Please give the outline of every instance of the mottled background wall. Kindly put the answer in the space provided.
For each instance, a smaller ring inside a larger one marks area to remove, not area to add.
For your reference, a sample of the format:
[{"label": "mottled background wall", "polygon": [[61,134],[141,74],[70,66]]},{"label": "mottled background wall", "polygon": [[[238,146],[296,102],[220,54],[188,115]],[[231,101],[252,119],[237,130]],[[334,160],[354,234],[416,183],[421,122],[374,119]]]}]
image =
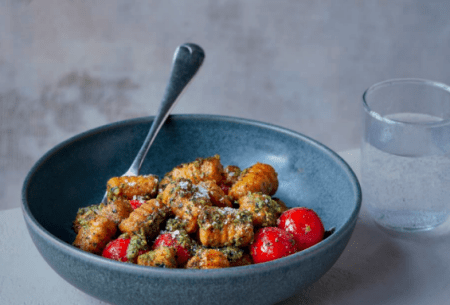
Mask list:
[{"label": "mottled background wall", "polygon": [[277,124],[308,135],[336,150],[343,150],[358,147],[360,134],[359,108],[362,93],[371,84],[388,78],[403,77],[420,77],[450,83],[449,49],[450,45],[450,0],[376,0],[372,1],[352,0],[301,1],[295,0],[225,0],[158,1],[108,0],[77,1],[65,0],[0,0],[0,209],[19,205],[21,186],[26,173],[36,160],[54,145],[80,132],[114,121],[154,114],[164,90],[174,49],[183,42],[196,42],[205,49],[207,57],[201,72],[175,108],[173,113],[209,113],[244,117]]}]

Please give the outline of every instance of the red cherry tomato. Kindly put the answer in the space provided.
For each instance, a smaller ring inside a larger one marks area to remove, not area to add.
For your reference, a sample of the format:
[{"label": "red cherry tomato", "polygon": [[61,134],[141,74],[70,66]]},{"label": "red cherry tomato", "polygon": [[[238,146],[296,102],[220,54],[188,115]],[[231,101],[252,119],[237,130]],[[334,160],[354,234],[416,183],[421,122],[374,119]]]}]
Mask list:
[{"label": "red cherry tomato", "polygon": [[128,245],[130,244],[130,239],[128,238],[126,239],[122,238],[118,238],[108,243],[103,251],[102,256],[113,260],[125,262],[128,261],[127,257],[126,257]]},{"label": "red cherry tomato", "polygon": [[254,263],[261,263],[266,262],[287,256],[296,252],[297,251],[297,247],[291,233],[287,232],[276,227],[264,227],[258,231],[255,235],[254,242],[250,246],[250,252],[253,259]]},{"label": "red cherry tomato", "polygon": [[166,233],[159,235],[154,242],[153,246],[153,250],[158,248],[162,246],[171,247],[175,247],[177,252],[177,260],[178,264],[182,265],[186,263],[191,257],[191,255],[189,251],[181,245],[175,237],[170,233]]},{"label": "red cherry tomato", "polygon": [[136,209],[141,206],[144,202],[145,201],[137,200],[130,200],[130,204],[134,210],[135,209]]},{"label": "red cherry tomato", "polygon": [[312,246],[323,240],[325,230],[322,222],[318,215],[311,209],[303,207],[296,208],[293,208],[286,211],[278,218],[278,227],[288,232],[292,233],[297,244],[299,251],[303,250]]}]

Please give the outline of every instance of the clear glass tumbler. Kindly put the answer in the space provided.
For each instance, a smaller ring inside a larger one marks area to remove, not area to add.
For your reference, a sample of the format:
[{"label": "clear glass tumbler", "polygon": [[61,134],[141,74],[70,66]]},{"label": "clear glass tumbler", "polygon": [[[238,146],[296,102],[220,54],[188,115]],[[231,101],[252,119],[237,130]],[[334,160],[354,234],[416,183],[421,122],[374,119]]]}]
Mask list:
[{"label": "clear glass tumbler", "polygon": [[363,96],[363,134],[361,152],[361,184],[364,203],[376,222],[381,226],[398,231],[419,231],[431,229],[445,222],[450,214],[450,87],[444,84],[420,79],[394,79],[378,83],[366,90]]}]

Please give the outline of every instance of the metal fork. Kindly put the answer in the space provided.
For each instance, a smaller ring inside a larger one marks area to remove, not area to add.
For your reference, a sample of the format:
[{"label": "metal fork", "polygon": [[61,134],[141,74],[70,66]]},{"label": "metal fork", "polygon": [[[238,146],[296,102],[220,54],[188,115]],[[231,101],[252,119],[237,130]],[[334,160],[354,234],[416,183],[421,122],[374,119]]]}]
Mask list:
[{"label": "metal fork", "polygon": [[[201,66],[205,56],[203,49],[198,45],[191,43],[186,43],[179,46],[176,50],[173,58],[171,74],[163,97],[157,113],[152,124],[148,134],[142,146],[136,156],[130,167],[122,176],[137,176],[148,151],[154,140],[157,134],[166,120],[181,94],[196,74]],[[101,203],[107,204],[107,193],[106,191]]]}]

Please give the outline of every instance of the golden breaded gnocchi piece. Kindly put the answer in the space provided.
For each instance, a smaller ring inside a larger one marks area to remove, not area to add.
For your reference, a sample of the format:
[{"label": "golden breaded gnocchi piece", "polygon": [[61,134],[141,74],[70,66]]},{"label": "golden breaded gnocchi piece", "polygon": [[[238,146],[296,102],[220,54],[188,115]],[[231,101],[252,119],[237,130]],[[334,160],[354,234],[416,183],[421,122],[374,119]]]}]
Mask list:
[{"label": "golden breaded gnocchi piece", "polygon": [[187,269],[208,269],[223,268],[230,267],[230,264],[225,254],[220,251],[216,249],[200,249],[188,262],[186,266]]},{"label": "golden breaded gnocchi piece", "polygon": [[176,203],[182,198],[194,201],[194,202],[202,205],[207,204],[212,205],[210,196],[207,189],[194,184],[191,180],[184,178],[179,178],[175,180],[173,180],[168,184],[167,184],[162,193],[159,194],[157,198],[162,201],[166,205],[171,207],[177,205]]},{"label": "golden breaded gnocchi piece", "polygon": [[197,220],[198,216],[202,209],[202,207],[193,203],[189,201],[187,202],[181,203],[181,201],[178,207],[172,209],[175,215],[183,219],[183,220],[185,224],[185,228],[186,232],[190,234],[196,232],[198,228]]},{"label": "golden breaded gnocchi piece", "polygon": [[223,177],[222,182],[227,185],[231,185],[235,183],[238,179],[241,173],[241,171],[239,167],[238,166],[230,165],[225,167],[223,173]]},{"label": "golden breaded gnocchi piece", "polygon": [[118,199],[109,203],[100,211],[100,215],[101,215],[113,221],[117,224],[118,224],[123,220],[129,217],[130,213],[134,210],[128,200],[124,199]]},{"label": "golden breaded gnocchi piece", "polygon": [[249,192],[253,193],[260,192],[267,195],[271,195],[275,194],[278,188],[278,175],[272,166],[258,162],[252,166],[244,170],[241,174],[236,182],[232,186],[229,192],[229,194],[233,200],[237,200],[241,197],[245,195]]},{"label": "golden breaded gnocchi piece", "polygon": [[73,228],[76,234],[77,232],[78,234],[79,229],[84,225],[97,216],[105,206],[105,204],[101,203],[97,205],[93,205],[86,207],[80,208],[77,212],[76,218],[75,219],[73,223]]},{"label": "golden breaded gnocchi piece", "polygon": [[207,190],[204,188],[193,184],[190,180],[184,178],[180,178],[168,184],[162,193],[158,197],[164,204],[170,207],[173,214],[185,222],[185,229],[189,234],[195,232],[198,228],[197,219],[200,212],[204,207],[213,206]]},{"label": "golden breaded gnocchi piece", "polygon": [[[230,267],[239,266],[243,266],[253,264],[252,258],[251,257],[249,253],[246,253],[244,249],[236,247],[228,246],[229,247],[218,248],[214,248],[214,249],[219,251],[224,254],[227,258],[230,264]],[[209,249],[207,248],[202,247],[197,249],[198,252],[201,249]]]},{"label": "golden breaded gnocchi piece", "polygon": [[201,211],[198,217],[199,229],[199,238],[202,245],[208,247],[221,247],[230,246],[243,247],[249,245],[253,240],[254,235],[251,212],[245,211],[241,211],[237,209],[227,208],[210,207]]},{"label": "golden breaded gnocchi piece", "polygon": [[283,210],[281,206],[274,200],[270,196],[259,193],[248,193],[248,194],[239,198],[239,210],[248,211],[252,214],[253,221],[253,225],[256,227],[277,226],[277,220],[281,214]]},{"label": "golden breaded gnocchi piece", "polygon": [[117,231],[117,225],[111,220],[101,215],[97,215],[97,216],[89,221],[85,224],[81,226],[73,244],[74,246],[79,248],[85,251],[96,254],[101,254],[106,245],[113,237]]},{"label": "golden breaded gnocchi piece", "polygon": [[205,189],[207,191],[212,204],[212,205],[220,207],[232,207],[232,203],[229,198],[219,186],[213,181],[202,181],[197,184],[197,187],[201,187]]},{"label": "golden breaded gnocchi piece", "polygon": [[213,180],[217,183],[222,180],[223,167],[221,163],[219,154],[214,156],[205,158],[198,158],[194,161],[189,163],[182,164],[176,167],[170,172],[166,174],[162,181],[163,184],[181,178],[185,178],[191,180],[195,185],[201,181]]},{"label": "golden breaded gnocchi piece", "polygon": [[170,268],[177,268],[176,253],[176,249],[173,247],[167,247],[163,246],[138,256],[137,260],[137,264],[139,265],[155,267]]},{"label": "golden breaded gnocchi piece", "polygon": [[142,175],[138,176],[128,176],[114,177],[107,181],[107,196],[108,202],[113,201],[117,199],[122,198],[129,200],[135,199],[148,200],[156,197],[158,190],[158,185],[159,181],[157,176],[153,175]]},{"label": "golden breaded gnocchi piece", "polygon": [[147,235],[149,239],[156,237],[160,230],[160,226],[163,221],[169,216],[170,210],[169,208],[156,199],[152,199],[147,201],[138,208],[131,212],[128,218],[124,219],[119,225],[120,231],[131,235],[136,234],[142,234]]}]

